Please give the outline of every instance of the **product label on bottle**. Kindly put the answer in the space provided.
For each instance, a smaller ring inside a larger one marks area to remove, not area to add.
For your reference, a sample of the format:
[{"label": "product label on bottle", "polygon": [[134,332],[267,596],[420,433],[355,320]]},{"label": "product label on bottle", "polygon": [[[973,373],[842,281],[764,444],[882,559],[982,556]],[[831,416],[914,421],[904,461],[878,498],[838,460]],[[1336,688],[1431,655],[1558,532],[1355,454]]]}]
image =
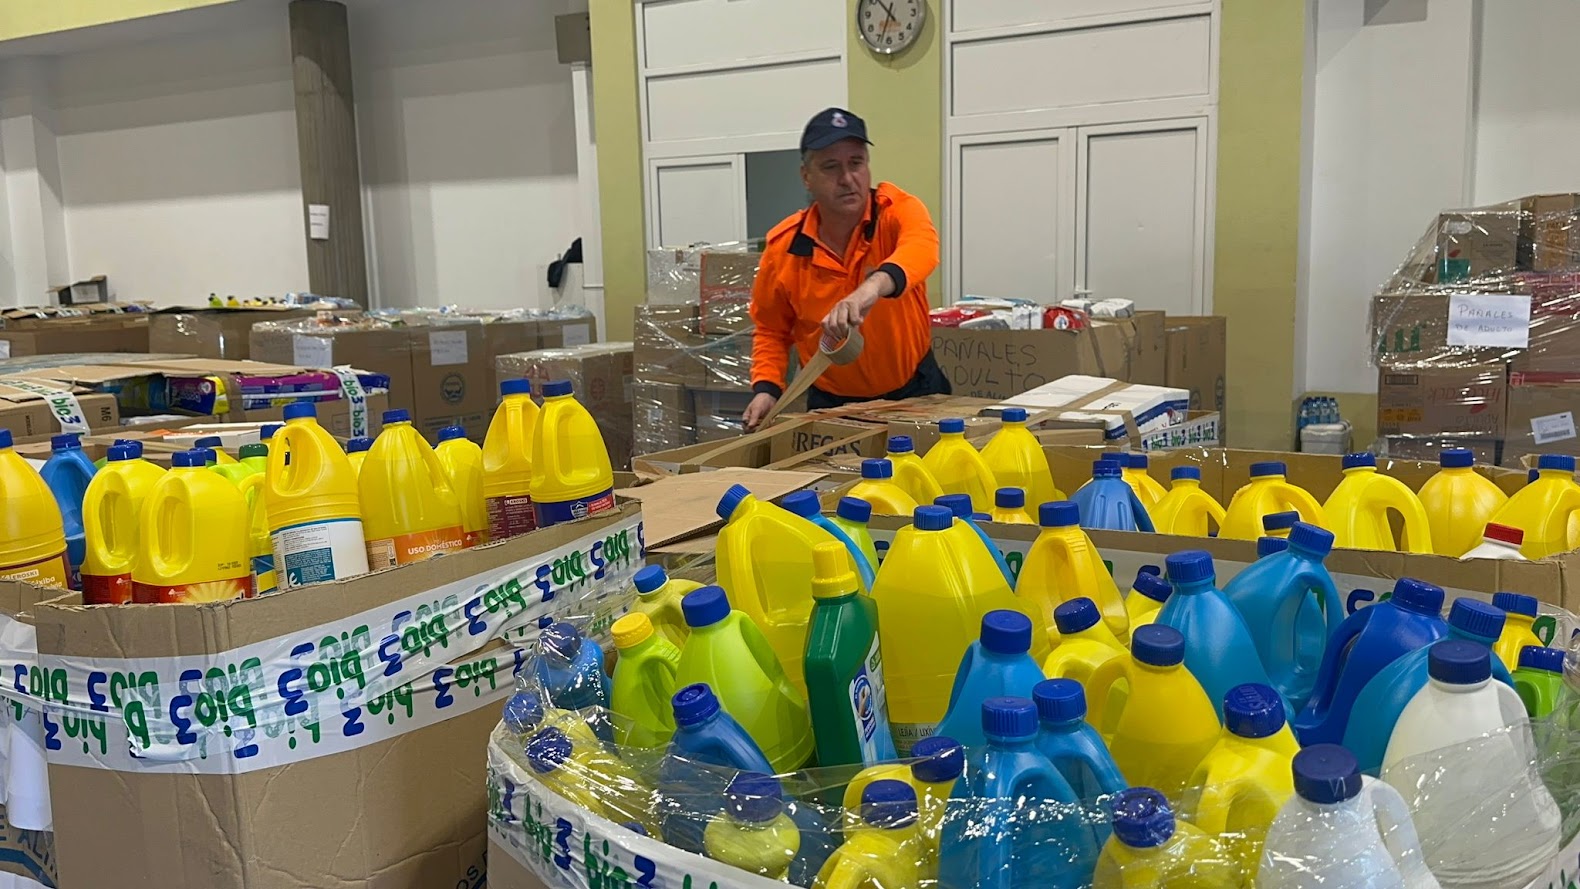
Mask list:
[{"label": "product label on bottle", "polygon": [[361,522],[355,518],[301,524],[281,529],[273,534],[276,572],[283,568],[283,583],[289,588],[353,577],[368,572],[368,560]]},{"label": "product label on bottle", "polygon": [[535,502],[538,527],[547,527],[568,522],[615,509],[615,500],[612,489],[588,498],[561,502]]},{"label": "product label on bottle", "polygon": [[373,571],[421,561],[439,555],[461,551],[465,547],[463,530],[459,525],[454,527],[424,531],[367,541],[368,567]]},{"label": "product label on bottle", "polygon": [[61,589],[68,589],[71,572],[64,550],[61,553],[45,559],[19,565],[0,567],[0,579],[24,581],[37,585],[57,587]]},{"label": "product label on bottle", "polygon": [[489,538],[487,529],[477,529],[479,530],[465,531],[463,537],[463,547],[470,548],[483,545],[489,542]]},{"label": "product label on bottle", "polygon": [[488,535],[489,540],[502,540],[532,531],[538,527],[535,510],[530,496],[522,495],[491,497],[486,499],[486,508],[489,526]]},{"label": "product label on bottle", "polygon": [[154,604],[219,602],[251,597],[253,588],[250,574],[234,577],[181,585],[167,586],[133,582],[133,601],[140,604]]},{"label": "product label on bottle", "polygon": [[116,604],[126,604],[133,601],[133,587],[131,578],[129,574],[101,575],[82,574],[83,589],[83,603],[91,605]]},{"label": "product label on bottle", "polygon": [[254,555],[251,559],[251,566],[255,595],[261,596],[278,592],[278,579],[275,567],[275,555],[271,552],[266,555]]},{"label": "product label on bottle", "polygon": [[874,636],[872,644],[862,666],[850,683],[848,694],[859,735],[863,764],[869,766],[895,758],[894,744],[890,734],[885,686],[878,638]]},{"label": "product label on bottle", "polygon": [[890,726],[898,757],[906,758],[911,756],[912,747],[918,742],[932,736],[937,733],[937,723],[891,723]]}]

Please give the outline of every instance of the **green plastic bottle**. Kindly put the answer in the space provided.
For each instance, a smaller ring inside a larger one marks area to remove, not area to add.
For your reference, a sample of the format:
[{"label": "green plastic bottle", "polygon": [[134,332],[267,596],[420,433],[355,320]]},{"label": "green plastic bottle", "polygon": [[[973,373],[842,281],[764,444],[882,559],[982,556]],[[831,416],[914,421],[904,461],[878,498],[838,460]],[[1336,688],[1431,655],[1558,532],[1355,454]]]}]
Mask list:
[{"label": "green plastic bottle", "polygon": [[613,675],[610,708],[618,717],[615,733],[617,743],[622,746],[649,749],[667,744],[675,730],[671,700],[675,690],[675,677],[682,651],[656,630],[646,613],[632,611],[612,624],[611,635],[620,655]]},{"label": "green plastic bottle", "polygon": [[814,603],[807,639],[804,667],[819,766],[857,765],[869,766],[897,758],[889,728],[877,627],[877,605],[870,597],[859,595],[860,585],[842,543],[826,542],[815,545],[812,552],[812,592]]},{"label": "green plastic bottle", "polygon": [[1512,674],[1514,685],[1531,719],[1545,719],[1553,712],[1564,688],[1563,674],[1565,653],[1563,649],[1534,646],[1525,646],[1520,652],[1517,669]]},{"label": "green plastic bottle", "polygon": [[868,526],[872,510],[871,504],[864,500],[854,497],[842,497],[837,506],[836,515],[831,519],[832,523],[842,529],[866,556],[869,563],[876,570],[879,564],[879,557]]}]

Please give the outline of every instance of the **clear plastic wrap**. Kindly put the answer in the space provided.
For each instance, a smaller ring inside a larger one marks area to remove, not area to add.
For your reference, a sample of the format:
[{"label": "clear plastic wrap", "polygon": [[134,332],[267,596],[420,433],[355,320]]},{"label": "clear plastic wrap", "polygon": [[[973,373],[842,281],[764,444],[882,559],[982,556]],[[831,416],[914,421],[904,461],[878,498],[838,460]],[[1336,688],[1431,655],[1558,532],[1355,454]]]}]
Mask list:
[{"label": "clear plastic wrap", "polygon": [[642,454],[738,435],[744,430],[740,417],[750,399],[751,356],[753,332],[743,304],[733,306],[745,320],[742,330],[712,336],[701,332],[702,315],[699,305],[647,305],[637,307],[634,325],[634,401],[635,453]]}]

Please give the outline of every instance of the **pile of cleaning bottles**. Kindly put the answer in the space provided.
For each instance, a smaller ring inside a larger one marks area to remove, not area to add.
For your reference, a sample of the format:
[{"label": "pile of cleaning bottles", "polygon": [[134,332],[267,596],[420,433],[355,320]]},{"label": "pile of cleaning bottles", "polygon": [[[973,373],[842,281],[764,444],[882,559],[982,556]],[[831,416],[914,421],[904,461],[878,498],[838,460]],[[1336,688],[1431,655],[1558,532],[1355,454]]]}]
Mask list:
[{"label": "pile of cleaning bottles", "polygon": [[[1297,513],[1266,554],[1223,585],[1207,551],[1179,551],[1120,589],[1081,524],[1090,504],[1147,515],[1121,464],[1102,460],[1092,482],[1109,490],[1036,505],[1039,534],[1014,579],[979,526],[970,495],[945,493],[916,508],[879,559],[867,525],[876,498],[896,498],[904,441],[887,460],[867,461],[861,485],[826,515],[809,492],[772,505],[736,485],[720,499],[715,585],[685,580],[650,565],[635,576],[630,610],[612,625],[613,653],[566,619],[543,628],[535,660],[507,705],[501,729],[530,778],[606,821],[771,880],[812,887],[1464,887],[1521,889],[1549,865],[1565,837],[1550,759],[1569,752],[1573,736],[1550,737],[1576,710],[1564,673],[1565,652],[1536,636],[1537,601],[1517,594],[1449,600],[1440,586],[1403,578],[1381,602],[1348,615],[1325,561],[1338,535],[1300,517],[1322,506],[1290,497],[1266,498]],[[994,508],[1025,511],[1012,497]]]},{"label": "pile of cleaning bottles", "polygon": [[263,426],[259,438],[230,455],[217,437],[196,439],[193,449],[172,454],[168,470],[146,459],[141,441],[117,440],[98,464],[88,458],[77,435],[54,436],[51,456],[38,471],[15,451],[9,431],[0,430],[0,496],[8,506],[0,523],[0,577],[80,590],[86,604],[208,602],[250,597],[347,578],[427,559],[615,508],[610,460],[595,421],[563,380],[544,384],[541,407],[533,397],[529,380],[504,380],[500,400],[480,448],[460,425],[439,429],[437,447],[430,446],[404,409],[385,411],[377,438],[353,438],[343,446],[317,422],[313,403],[294,403],[283,410],[284,423]]}]

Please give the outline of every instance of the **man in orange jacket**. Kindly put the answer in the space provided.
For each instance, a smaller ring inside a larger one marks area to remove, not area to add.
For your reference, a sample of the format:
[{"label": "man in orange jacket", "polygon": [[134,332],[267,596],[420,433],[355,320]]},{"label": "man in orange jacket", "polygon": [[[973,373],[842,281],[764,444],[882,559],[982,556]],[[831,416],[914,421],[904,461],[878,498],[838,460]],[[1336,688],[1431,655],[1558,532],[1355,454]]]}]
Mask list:
[{"label": "man in orange jacket", "polygon": [[813,205],[788,217],[769,233],[753,291],[750,313],[756,326],[752,359],[752,385],[755,395],[744,415],[747,430],[756,428],[784,391],[792,346],[803,365],[816,354],[820,341],[842,343],[852,329],[860,326],[865,345],[860,357],[851,364],[830,367],[808,392],[808,407],[816,409],[878,398],[898,399],[951,391],[932,353],[926,279],[939,263],[939,238],[922,201],[887,182],[872,187],[865,122],[847,110],[830,108],[812,118],[801,136],[802,178]]}]

